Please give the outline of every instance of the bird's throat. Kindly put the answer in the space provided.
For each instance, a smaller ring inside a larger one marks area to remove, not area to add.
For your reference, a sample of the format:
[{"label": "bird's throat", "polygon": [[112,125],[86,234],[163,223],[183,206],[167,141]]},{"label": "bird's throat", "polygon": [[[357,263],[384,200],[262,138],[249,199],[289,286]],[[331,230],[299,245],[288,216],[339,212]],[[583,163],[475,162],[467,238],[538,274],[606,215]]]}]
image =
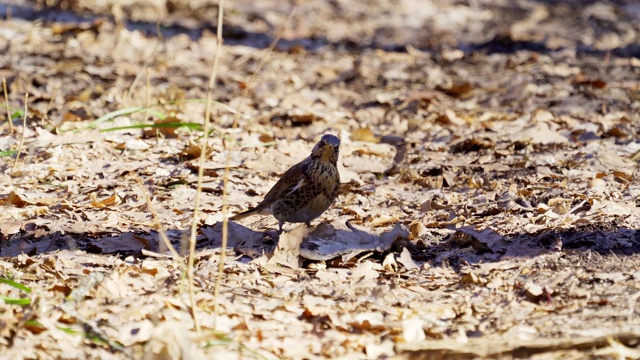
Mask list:
[{"label": "bird's throat", "polygon": [[321,156],[322,161],[327,162],[331,162],[334,160],[332,160],[335,156],[334,151],[328,146],[326,146],[323,150]]}]

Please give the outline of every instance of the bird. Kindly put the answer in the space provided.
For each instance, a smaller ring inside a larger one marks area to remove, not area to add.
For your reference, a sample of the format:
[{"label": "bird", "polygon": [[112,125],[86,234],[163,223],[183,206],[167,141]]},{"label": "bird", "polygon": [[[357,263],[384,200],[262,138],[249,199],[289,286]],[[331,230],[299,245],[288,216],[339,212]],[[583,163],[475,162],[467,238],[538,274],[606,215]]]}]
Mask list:
[{"label": "bird", "polygon": [[271,214],[278,220],[279,224],[278,234],[282,233],[284,223],[304,223],[309,227],[311,221],[321,215],[331,206],[338,194],[340,179],[337,162],[339,156],[340,138],[330,134],[325,134],[313,148],[310,155],[305,159],[289,168],[269,191],[261,202],[255,207],[232,216],[230,220],[236,221],[255,214],[267,215]]}]

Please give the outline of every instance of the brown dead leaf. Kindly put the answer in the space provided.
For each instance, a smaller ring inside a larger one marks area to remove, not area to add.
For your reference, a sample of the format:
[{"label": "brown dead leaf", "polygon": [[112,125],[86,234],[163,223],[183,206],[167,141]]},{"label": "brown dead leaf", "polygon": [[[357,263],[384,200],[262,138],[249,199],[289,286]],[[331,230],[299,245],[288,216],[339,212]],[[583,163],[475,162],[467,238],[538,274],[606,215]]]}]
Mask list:
[{"label": "brown dead leaf", "polygon": [[397,214],[392,215],[382,214],[377,214],[368,224],[372,227],[379,227],[384,226],[395,223],[399,220],[399,215]]},{"label": "brown dead leaf", "polygon": [[77,108],[79,109],[72,109],[66,112],[62,115],[62,121],[65,122],[77,122],[89,119],[91,118],[89,114],[87,114],[86,109],[82,108]]},{"label": "brown dead leaf", "polygon": [[460,282],[463,285],[476,285],[483,284],[486,282],[485,280],[480,278],[479,275],[474,272],[468,272],[461,277]]},{"label": "brown dead leaf", "polygon": [[318,118],[315,114],[307,112],[302,112],[292,111],[292,112],[288,114],[288,116],[293,126],[301,126],[308,125],[317,120],[318,120]]},{"label": "brown dead leaf", "polygon": [[177,138],[176,129],[180,128],[179,124],[183,121],[173,116],[169,116],[164,119],[159,119],[154,122],[154,127],[148,129],[144,129],[142,133],[144,138],[153,138],[160,134],[166,138]]},{"label": "brown dead leaf", "polygon": [[442,114],[436,118],[436,121],[444,125],[449,125],[464,126],[468,123],[465,120],[458,116],[455,112],[450,109],[446,109],[443,114]]},{"label": "brown dead leaf", "polygon": [[24,324],[24,328],[29,331],[33,334],[39,334],[47,330],[48,329],[44,326],[38,323],[34,323],[28,322],[30,323]]},{"label": "brown dead leaf", "polygon": [[[181,150],[180,155],[187,159],[198,159],[201,155],[202,149],[199,143],[194,142],[190,139],[187,145]],[[212,154],[213,148],[208,145],[207,150],[208,154],[207,155],[207,159]]]},{"label": "brown dead leaf", "polygon": [[614,179],[617,181],[626,184],[631,182],[634,180],[634,176],[632,171],[613,170]]},{"label": "brown dead leaf", "polygon": [[61,200],[51,197],[44,197],[45,194],[34,191],[27,193],[12,191],[4,199],[4,205],[10,206],[14,206],[19,208],[23,208],[29,205],[33,205],[48,206],[53,205],[59,202]]},{"label": "brown dead leaf", "polygon": [[112,207],[119,204],[121,200],[121,199],[116,192],[111,196],[107,198],[101,200],[97,200],[97,197],[95,193],[91,193],[90,197],[91,201],[91,205],[97,208],[107,208]]},{"label": "brown dead leaf", "polygon": [[577,86],[587,86],[599,89],[601,89],[605,88],[607,84],[605,80],[599,79],[587,78],[585,74],[581,72],[574,76],[572,83]]},{"label": "brown dead leaf", "polygon": [[258,138],[261,142],[266,143],[271,143],[275,141],[275,137],[273,135],[267,134],[260,134],[260,135]]},{"label": "brown dead leaf", "polygon": [[[420,222],[419,221],[415,221],[410,224],[409,228],[410,234],[410,240],[416,239],[420,237],[426,230],[425,226]],[[422,212],[422,208],[421,206],[421,210]]]},{"label": "brown dead leaf", "polygon": [[626,139],[634,135],[635,133],[634,131],[628,123],[621,123],[623,124],[618,124],[612,127],[608,130],[606,132],[604,135],[607,137],[613,137],[621,139]]},{"label": "brown dead leaf", "polygon": [[460,81],[462,82],[457,82],[451,83],[447,86],[437,85],[436,89],[452,97],[459,98],[463,98],[467,95],[473,90],[474,86],[470,83],[465,81]]},{"label": "brown dead leaf", "polygon": [[351,141],[361,141],[366,142],[379,143],[380,141],[380,137],[375,136],[369,127],[364,127],[366,128],[360,128],[353,131],[350,137]]}]

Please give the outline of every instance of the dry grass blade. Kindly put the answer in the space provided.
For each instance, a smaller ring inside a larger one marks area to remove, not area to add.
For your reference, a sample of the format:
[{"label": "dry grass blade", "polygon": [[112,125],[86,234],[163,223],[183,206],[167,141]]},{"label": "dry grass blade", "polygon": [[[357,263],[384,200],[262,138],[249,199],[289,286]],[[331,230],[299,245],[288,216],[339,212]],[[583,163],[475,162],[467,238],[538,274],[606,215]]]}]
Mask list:
[{"label": "dry grass blade", "polygon": [[[147,58],[142,68],[147,70],[151,64],[155,59],[158,52],[160,46],[164,44],[164,37],[160,29],[160,22],[159,19],[156,23],[156,34],[158,38],[158,41],[151,52],[151,53]],[[137,75],[124,97],[124,102],[129,102],[131,99],[131,95],[135,89],[142,75],[142,71],[138,71]]]},{"label": "dry grass blade", "polygon": [[26,122],[28,110],[28,99],[29,95],[27,92],[25,95],[24,107],[23,122],[23,129],[16,154],[16,157],[12,167],[12,173],[17,165],[17,164],[19,160],[21,150],[24,142],[24,138],[26,130]]},{"label": "dry grass blade", "polygon": [[145,107],[146,107],[145,112],[143,117],[143,121],[147,121],[148,119],[149,112],[149,108],[151,104],[150,99],[151,99],[150,78],[150,69],[148,66],[146,69],[146,97],[145,95],[146,100]]},{"label": "dry grass blade", "polygon": [[[229,142],[225,142],[226,153],[225,164],[225,171],[223,177],[223,192],[222,196],[223,200],[222,207],[223,218],[222,233],[222,240],[219,267],[214,288],[214,328],[217,321],[218,313],[218,301],[220,290],[220,286],[224,270],[225,257],[228,240],[228,221],[227,217],[228,209],[228,185],[230,173],[230,157],[232,146],[236,143],[232,141],[230,147],[228,147]],[[242,110],[243,101],[247,98],[250,89],[262,67],[273,50],[281,38],[287,26],[297,11],[300,2],[296,2],[295,6],[291,10],[289,14],[281,26],[274,39],[267,50],[264,54],[246,86],[240,100],[233,119],[233,128],[237,128],[238,121]],[[220,44],[221,41],[221,26],[218,35]],[[221,24],[221,17],[218,22]]]},{"label": "dry grass blade", "polygon": [[3,84],[3,88],[5,101],[5,105],[7,117],[7,120],[9,125],[9,129],[12,134],[15,130],[12,121],[12,117],[10,111],[8,100],[8,94],[6,82],[6,78],[3,78],[2,82]]},{"label": "dry grass blade", "polygon": [[[199,223],[198,214],[201,200],[202,188],[204,173],[204,166],[207,150],[212,102],[212,93],[217,75],[218,67],[222,44],[222,34],[223,18],[224,0],[221,0],[219,4],[217,28],[217,40],[212,69],[209,80],[203,128],[204,133],[201,139],[201,150],[199,161],[197,187],[194,204],[193,217],[189,241],[189,254],[187,267],[187,271],[192,314],[197,332],[201,331],[200,326],[195,313],[196,309],[194,282],[194,270],[196,235],[196,230]],[[221,263],[224,258],[224,246],[221,255]],[[214,329],[215,327],[215,319],[214,321]]]},{"label": "dry grass blade", "polygon": [[172,255],[174,259],[180,260],[182,259],[167,237],[166,232],[159,219],[157,213],[154,208],[148,192],[143,188],[145,195],[146,203],[148,211],[151,213],[156,224],[158,231],[160,237],[166,247]]}]

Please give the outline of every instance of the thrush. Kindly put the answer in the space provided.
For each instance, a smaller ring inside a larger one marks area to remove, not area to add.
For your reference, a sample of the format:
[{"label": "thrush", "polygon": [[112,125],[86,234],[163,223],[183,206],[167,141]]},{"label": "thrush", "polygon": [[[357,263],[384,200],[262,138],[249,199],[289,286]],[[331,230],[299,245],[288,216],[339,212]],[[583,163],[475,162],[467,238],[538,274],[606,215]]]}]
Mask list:
[{"label": "thrush", "polygon": [[339,153],[340,139],[333,135],[327,134],[322,137],[312,150],[310,155],[305,159],[289,168],[269,191],[262,202],[253,208],[235,215],[229,219],[234,220],[239,220],[252,215],[259,214],[266,215],[271,214],[279,221],[279,233],[281,233],[284,222],[295,223],[304,223],[309,227],[311,221],[318,217],[330,207],[338,194],[340,179],[337,164]]}]

